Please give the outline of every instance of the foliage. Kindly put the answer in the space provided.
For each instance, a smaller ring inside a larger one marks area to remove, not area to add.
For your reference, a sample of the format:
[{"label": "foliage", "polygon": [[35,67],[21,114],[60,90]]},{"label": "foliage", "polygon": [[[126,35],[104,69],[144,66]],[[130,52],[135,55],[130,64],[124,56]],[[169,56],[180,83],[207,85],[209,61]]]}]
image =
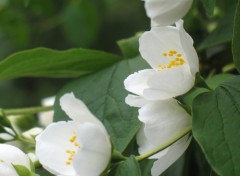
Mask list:
[{"label": "foliage", "polygon": [[[54,107],[54,121],[70,120],[61,108],[59,102],[60,97],[65,93],[72,92],[85,103],[91,111],[105,126],[111,138],[114,150],[126,158],[108,165],[111,170],[105,175],[128,176],[146,176],[150,174],[153,161],[145,159],[140,161],[136,158],[138,154],[136,140],[136,135],[141,126],[138,117],[138,110],[125,104],[126,91],[123,82],[127,76],[139,70],[149,68],[149,66],[140,55],[138,39],[142,31],[149,30],[150,23],[145,14],[142,1],[134,0],[75,0],[65,1],[61,0],[57,2],[45,0],[40,1],[26,0],[19,1],[13,0],[5,0],[0,2],[0,90],[1,94],[0,103],[0,133],[8,133],[4,127],[13,129],[15,136],[14,140],[19,138],[23,151],[29,152],[34,150],[34,146],[20,134],[35,126],[40,126],[37,117],[32,113],[20,111],[16,116],[8,109],[17,106],[28,106],[39,105],[42,98],[52,94],[56,95]],[[178,161],[161,175],[166,176],[176,176],[180,175],[189,176],[204,176],[208,175],[237,176],[240,172],[240,143],[239,139],[240,115],[240,79],[239,75],[240,66],[240,1],[234,0],[224,1],[208,0],[196,0],[193,4],[189,13],[184,17],[186,30],[194,40],[194,45],[197,49],[200,62],[200,73],[197,74],[195,86],[184,95],[177,97],[178,102],[192,115],[192,132],[194,139],[188,150]],[[36,164],[36,172],[41,175],[52,175]],[[14,166],[24,175],[34,174],[20,166]],[[19,126],[20,130],[14,127],[13,118],[21,119]],[[1,143],[5,141],[0,138]]]}]

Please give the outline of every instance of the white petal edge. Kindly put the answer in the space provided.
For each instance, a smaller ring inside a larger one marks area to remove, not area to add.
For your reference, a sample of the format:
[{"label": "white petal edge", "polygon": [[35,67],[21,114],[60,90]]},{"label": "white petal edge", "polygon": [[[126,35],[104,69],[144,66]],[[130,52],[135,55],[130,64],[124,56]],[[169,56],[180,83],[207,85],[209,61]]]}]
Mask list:
[{"label": "white petal edge", "polygon": [[155,161],[151,170],[151,172],[152,176],[158,176],[162,173],[170,166],[185,152],[189,145],[191,141],[191,137],[188,136],[190,135],[187,135],[180,139],[172,145],[169,148],[168,152],[164,155],[160,157],[157,161]]},{"label": "white petal edge", "polygon": [[191,126],[191,116],[179,105],[175,99],[170,99],[170,100],[154,102],[140,108],[139,113],[139,120],[143,122],[144,124],[144,133],[148,141],[155,146],[159,146],[165,143],[170,139],[174,137],[185,129]]},{"label": "white petal edge", "polygon": [[195,76],[196,73],[199,72],[199,61],[197,53],[194,47],[193,46],[193,41],[191,37],[189,35],[185,30],[183,26],[183,20],[178,20],[180,21],[176,22],[176,26],[179,30],[180,40],[181,44],[186,56],[186,58],[188,62],[190,70],[192,75]]},{"label": "white petal edge", "polygon": [[149,88],[146,88],[143,93],[143,97],[148,100],[163,100],[175,97],[183,94],[187,92],[193,87],[195,80],[195,78],[190,72],[186,66],[180,66],[178,67],[169,69],[165,69],[155,73],[152,77],[149,78],[148,82]]},{"label": "white petal edge", "polygon": [[75,121],[81,123],[85,122],[89,122],[97,124],[102,125],[100,121],[91,113],[87,107],[81,100],[76,98],[73,93],[66,93],[68,94],[64,94],[60,99],[60,105],[62,109],[69,117],[70,118]]},{"label": "white petal edge", "polygon": [[127,104],[133,107],[141,107],[147,104],[149,101],[145,99],[141,96],[131,95],[133,94],[128,94],[128,95],[125,99],[126,104]]},{"label": "white petal edge", "polygon": [[27,156],[26,154],[16,147],[12,146],[13,145],[4,144],[0,144],[0,170],[1,176],[9,176],[3,174],[10,174],[10,173],[14,175],[16,172],[12,165],[12,164],[17,165],[22,165],[29,169],[30,171],[30,160]]},{"label": "white petal edge", "polygon": [[69,141],[75,133],[76,135],[78,130],[78,125],[76,122],[72,121],[64,122],[65,121],[61,121],[59,122],[53,123],[48,126],[41,134],[36,137],[36,155],[39,159],[39,161],[43,166],[44,168],[50,172],[55,175],[59,175],[59,174],[63,175],[72,176],[76,175],[75,170],[74,170],[72,165],[67,165],[66,163],[67,159],[69,156],[66,152],[66,150],[76,150],[76,147]]},{"label": "white petal edge", "polygon": [[180,0],[182,1],[176,0],[145,0],[145,7],[147,15],[151,20],[152,24],[152,25],[161,26],[165,26],[170,25],[174,23],[181,18],[187,13],[190,8],[192,4],[193,0]]},{"label": "white petal edge", "polygon": [[147,82],[149,77],[153,75],[156,72],[152,69],[146,69],[134,73],[128,76],[124,81],[124,85],[126,90],[137,95],[141,95],[143,94],[143,90],[148,87]]},{"label": "white petal edge", "polygon": [[80,147],[79,151],[78,151],[73,159],[73,164],[78,176],[94,176],[101,175],[101,174],[107,167],[110,161],[111,155],[111,145],[108,134],[107,134],[106,130],[99,126],[95,124],[89,123],[84,123],[79,125],[78,136],[78,140]]}]

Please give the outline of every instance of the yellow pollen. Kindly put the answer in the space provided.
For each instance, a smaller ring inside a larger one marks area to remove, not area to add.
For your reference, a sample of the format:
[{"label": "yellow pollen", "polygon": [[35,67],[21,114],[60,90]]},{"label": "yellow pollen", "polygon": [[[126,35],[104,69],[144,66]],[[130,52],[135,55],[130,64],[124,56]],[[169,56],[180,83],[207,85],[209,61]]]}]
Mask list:
[{"label": "yellow pollen", "polygon": [[[157,66],[158,70],[169,69],[175,67],[181,66],[181,65],[185,64],[185,60],[182,58],[182,54],[177,52],[176,50],[169,50],[168,52],[164,52],[161,54],[169,60],[169,63],[165,65],[161,64],[158,64]],[[175,58],[171,56],[174,56],[175,54]]]},{"label": "yellow pollen", "polygon": [[72,163],[69,161],[67,161],[66,164],[69,165]]},{"label": "yellow pollen", "polygon": [[71,137],[69,141],[73,143],[73,141],[74,143],[77,137],[75,134],[73,137],[72,135],[72,139]]}]

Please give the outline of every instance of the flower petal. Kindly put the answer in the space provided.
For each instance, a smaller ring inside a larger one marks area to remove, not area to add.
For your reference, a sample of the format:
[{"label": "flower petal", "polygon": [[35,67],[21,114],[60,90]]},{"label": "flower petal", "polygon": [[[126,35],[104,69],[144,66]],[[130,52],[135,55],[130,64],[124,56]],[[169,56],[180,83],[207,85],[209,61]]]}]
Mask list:
[{"label": "flower petal", "polygon": [[76,123],[72,121],[66,122],[62,121],[62,122],[53,123],[48,126],[41,134],[36,137],[36,154],[39,159],[40,162],[46,170],[56,175],[59,174],[68,176],[72,176],[76,175],[75,171],[73,168],[72,163],[68,163],[69,154],[68,151],[73,151],[77,152],[78,149],[71,140],[77,133],[78,127],[77,123]]},{"label": "flower petal", "polygon": [[179,20],[176,24],[176,26],[179,30],[180,40],[181,44],[186,56],[186,58],[190,68],[191,74],[195,76],[196,73],[199,72],[199,61],[198,56],[194,47],[193,46],[193,42],[192,38],[188,35],[183,27],[183,20]]},{"label": "flower petal", "polygon": [[68,93],[64,95],[60,98],[60,103],[61,107],[69,117],[70,118],[75,121],[81,123],[86,122],[90,122],[95,123],[101,125],[102,125],[100,121],[91,113],[87,107],[81,100],[76,98],[73,93]]},{"label": "flower petal", "polygon": [[16,147],[10,145],[4,144],[0,144],[0,175],[3,176],[10,176],[8,175],[14,176],[18,176],[18,175],[12,165],[12,164],[17,165],[22,165],[26,167],[30,170],[30,161],[26,154],[24,154],[21,150]]},{"label": "flower petal", "polygon": [[150,69],[147,69],[136,72],[128,76],[124,81],[124,83],[125,89],[137,95],[141,95],[143,94],[143,90],[148,87],[147,85],[147,81],[149,77],[153,75],[155,72],[154,70]]},{"label": "flower petal", "polygon": [[146,12],[148,16],[151,20],[153,24],[160,26],[164,26],[173,24],[173,23],[181,18],[187,13],[190,8],[192,4],[193,0],[180,0],[182,1],[176,0],[145,0],[145,6]]},{"label": "flower petal", "polygon": [[74,158],[73,163],[75,169],[79,176],[94,176],[101,175],[101,174],[107,167],[110,161],[111,155],[111,144],[107,133],[106,130],[99,126],[95,124],[89,123],[84,123],[79,125],[78,136],[78,140],[80,147],[79,151],[77,153]]},{"label": "flower petal", "polygon": [[[52,111],[48,111],[46,112],[42,112],[38,113],[39,124],[44,127],[45,127],[51,123],[53,122],[53,118],[54,112]],[[42,105],[45,106],[51,106],[53,105],[55,100],[55,96],[51,96],[51,97],[44,98],[41,102]]]},{"label": "flower petal", "polygon": [[170,26],[166,26],[164,27],[155,27],[151,28],[151,31],[144,32],[140,38],[139,39],[139,50],[141,54],[142,57],[150,64],[153,69],[158,70],[158,66],[159,64],[166,65],[169,63],[169,59],[162,54],[167,53],[172,50],[176,50],[179,53],[181,53],[183,58],[185,58],[184,52],[183,52],[180,41],[179,36],[179,32],[177,28],[175,27]]},{"label": "flower petal", "polygon": [[152,145],[159,146],[163,144],[168,140],[172,138],[178,134],[180,132],[190,126],[191,126],[191,118],[189,114],[178,104],[176,100],[172,99],[169,100],[161,101],[150,103],[145,106],[142,107],[139,111],[139,120],[143,122],[145,124],[144,131],[146,137]]},{"label": "flower petal", "polygon": [[190,135],[187,135],[182,138],[169,147],[168,151],[166,154],[161,156],[157,161],[155,161],[151,170],[151,172],[152,176],[158,176],[162,173],[171,165],[183,154],[188,147],[190,143],[191,139],[192,138],[188,136]]},{"label": "flower petal", "polygon": [[141,96],[131,95],[133,94],[128,94],[128,95],[125,99],[126,104],[127,104],[133,107],[141,107],[147,104],[149,101],[145,99]]},{"label": "flower petal", "polygon": [[162,70],[158,72],[155,73],[148,81],[149,88],[146,88],[143,93],[143,97],[148,100],[163,100],[175,97],[183,94],[189,91],[193,86],[195,81],[195,77],[191,75],[189,71],[186,67],[182,66],[181,67],[177,67],[175,68]]}]

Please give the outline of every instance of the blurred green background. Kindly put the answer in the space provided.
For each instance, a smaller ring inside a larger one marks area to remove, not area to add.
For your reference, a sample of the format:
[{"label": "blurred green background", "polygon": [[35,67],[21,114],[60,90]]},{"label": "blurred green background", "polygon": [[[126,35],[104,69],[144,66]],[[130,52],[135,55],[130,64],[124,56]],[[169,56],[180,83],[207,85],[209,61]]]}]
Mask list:
[{"label": "blurred green background", "polygon": [[[115,41],[133,36],[138,32],[150,29],[150,22],[145,13],[144,8],[144,2],[139,0],[54,0],[0,0],[0,60],[17,51],[39,47],[46,47],[59,50],[63,50],[71,48],[87,48],[101,50],[117,54],[121,54]],[[206,15],[204,8],[199,0],[195,0],[191,9],[185,17],[185,27],[195,41],[195,46],[198,51],[201,64],[201,73],[206,77],[210,74],[222,72],[226,65],[232,62],[231,50],[230,43],[232,35],[232,30],[234,11],[236,0],[223,1],[217,2],[217,6],[212,17]],[[65,83],[71,81],[67,79],[28,78],[20,78],[20,79],[0,81],[0,108],[10,108],[30,106],[39,106],[41,98],[56,94]]]}]

